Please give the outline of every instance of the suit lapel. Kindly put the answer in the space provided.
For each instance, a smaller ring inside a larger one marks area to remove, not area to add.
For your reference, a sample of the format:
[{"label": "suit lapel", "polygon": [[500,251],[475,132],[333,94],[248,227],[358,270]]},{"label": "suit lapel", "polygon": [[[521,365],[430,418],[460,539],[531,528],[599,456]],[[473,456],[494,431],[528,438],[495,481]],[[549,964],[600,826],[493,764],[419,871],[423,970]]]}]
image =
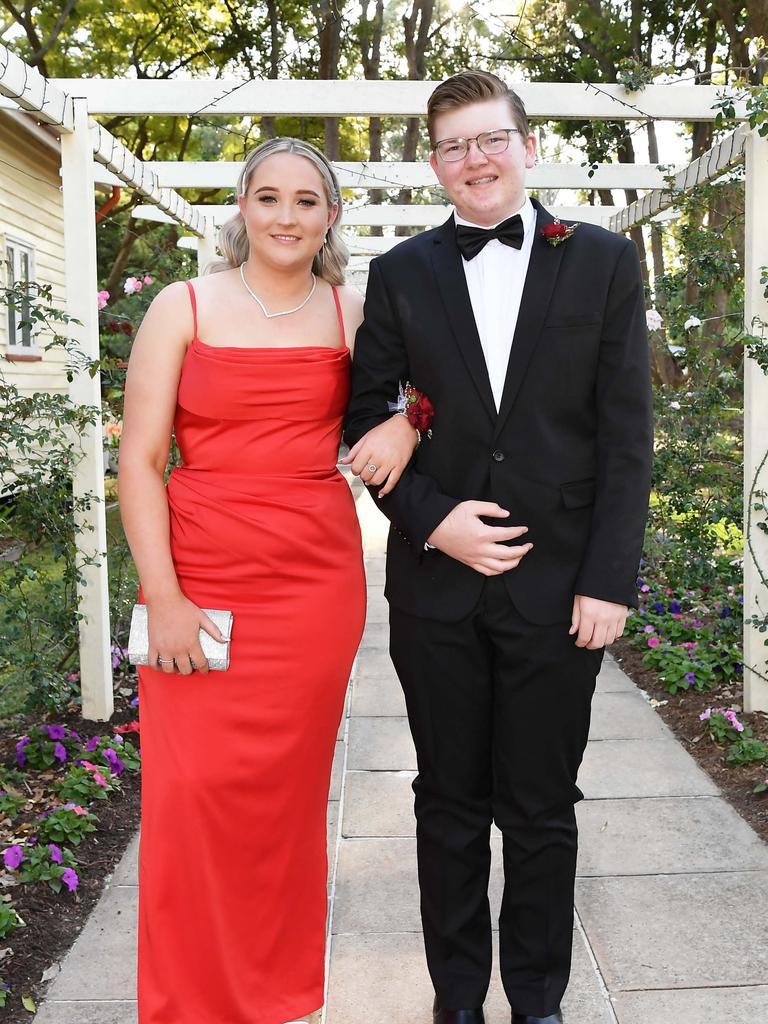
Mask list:
[{"label": "suit lapel", "polygon": [[529,362],[540,338],[542,328],[554,288],[566,242],[554,247],[541,236],[541,228],[555,219],[536,200],[532,199],[537,213],[534,238],[515,331],[508,364],[496,428],[496,437],[500,433],[515,401]]},{"label": "suit lapel", "polygon": [[471,376],[488,414],[495,422],[496,410],[485,360],[475,321],[460,255],[455,242],[455,223],[452,215],[435,235],[432,255],[434,272],[450,326]]}]

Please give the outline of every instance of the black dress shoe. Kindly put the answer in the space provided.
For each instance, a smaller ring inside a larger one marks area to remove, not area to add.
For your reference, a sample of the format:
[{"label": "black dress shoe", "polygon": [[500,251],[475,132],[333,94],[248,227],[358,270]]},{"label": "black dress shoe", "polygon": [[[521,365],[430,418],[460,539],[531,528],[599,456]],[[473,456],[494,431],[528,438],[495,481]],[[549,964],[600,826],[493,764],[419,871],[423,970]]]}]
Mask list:
[{"label": "black dress shoe", "polygon": [[512,1024],[563,1024],[563,1019],[561,1011],[557,1010],[554,1014],[542,1017],[513,1013],[511,1018]]},{"label": "black dress shoe", "polygon": [[484,1016],[482,1007],[477,1009],[465,1009],[451,1010],[440,1008],[436,999],[433,1009],[433,1020],[434,1024],[484,1024]]}]

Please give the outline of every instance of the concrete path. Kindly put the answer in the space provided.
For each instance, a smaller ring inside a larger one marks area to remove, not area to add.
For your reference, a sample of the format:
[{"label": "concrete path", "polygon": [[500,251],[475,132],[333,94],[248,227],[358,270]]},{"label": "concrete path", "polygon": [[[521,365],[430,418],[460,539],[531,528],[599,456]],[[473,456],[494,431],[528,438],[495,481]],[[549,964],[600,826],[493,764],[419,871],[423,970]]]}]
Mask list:
[{"label": "concrete path", "polygon": [[[768,848],[728,804],[616,664],[608,659],[599,678],[589,745],[579,782],[587,798],[577,806],[581,837],[577,884],[573,974],[564,1009],[567,1024],[754,1024],[768,1019]],[[411,782],[415,773],[415,758],[400,690],[387,655],[387,612],[383,594],[383,557],[386,523],[365,494],[357,501],[366,543],[369,590],[368,622],[339,735],[329,811],[330,895],[328,993],[322,1024],[431,1024],[431,992],[419,927]],[[35,1020],[45,1024],[135,1024],[136,837],[107,886],[104,895],[66,960]],[[486,1024],[509,1024],[509,1011],[496,973],[486,1005]],[[500,836],[493,838],[492,904],[496,918],[500,899]]]}]

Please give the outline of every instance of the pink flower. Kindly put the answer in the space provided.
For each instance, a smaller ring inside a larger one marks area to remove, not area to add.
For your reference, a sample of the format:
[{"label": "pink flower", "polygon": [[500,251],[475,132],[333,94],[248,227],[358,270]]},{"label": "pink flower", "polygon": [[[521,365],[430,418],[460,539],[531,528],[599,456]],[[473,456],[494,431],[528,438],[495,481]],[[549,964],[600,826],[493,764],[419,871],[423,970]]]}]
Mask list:
[{"label": "pink flower", "polygon": [[108,784],[106,780],[102,774],[98,771],[93,773],[93,779],[95,783],[104,788],[108,788]]},{"label": "pink flower", "polygon": [[81,815],[88,815],[89,812],[81,806],[73,803],[68,803],[64,805],[64,809],[73,810],[76,814]]},{"label": "pink flower", "polygon": [[649,636],[647,642],[647,646],[650,648],[655,648],[659,646],[661,641],[658,636]]},{"label": "pink flower", "polygon": [[145,275],[143,278],[143,284],[149,286],[153,284],[154,283],[154,279],[153,277],[149,275]]},{"label": "pink flower", "polygon": [[110,294],[108,290],[102,290],[97,293],[98,309],[100,310],[104,309],[107,304]]},{"label": "pink flower", "polygon": [[708,708],[699,715],[699,719],[703,721],[709,719],[713,711],[718,709]]},{"label": "pink flower", "polygon": [[644,627],[644,632],[647,634],[651,634],[655,633],[655,628],[653,625],[649,624]]},{"label": "pink flower", "polygon": [[131,294],[140,292],[142,288],[142,281],[135,277],[128,277],[124,284],[124,290],[125,294]]}]

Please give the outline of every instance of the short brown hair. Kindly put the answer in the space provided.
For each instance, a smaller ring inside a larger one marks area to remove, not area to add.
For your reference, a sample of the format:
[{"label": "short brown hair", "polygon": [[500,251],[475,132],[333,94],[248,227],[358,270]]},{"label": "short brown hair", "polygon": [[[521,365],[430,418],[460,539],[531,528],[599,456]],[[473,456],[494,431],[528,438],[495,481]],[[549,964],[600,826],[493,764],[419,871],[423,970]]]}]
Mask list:
[{"label": "short brown hair", "polygon": [[473,103],[499,98],[504,98],[508,100],[515,125],[526,137],[530,131],[527,115],[521,98],[499,78],[490,72],[472,70],[459,73],[443,81],[430,95],[427,108],[427,126],[431,144],[435,144],[434,131],[434,123],[437,116],[445,112]]}]

